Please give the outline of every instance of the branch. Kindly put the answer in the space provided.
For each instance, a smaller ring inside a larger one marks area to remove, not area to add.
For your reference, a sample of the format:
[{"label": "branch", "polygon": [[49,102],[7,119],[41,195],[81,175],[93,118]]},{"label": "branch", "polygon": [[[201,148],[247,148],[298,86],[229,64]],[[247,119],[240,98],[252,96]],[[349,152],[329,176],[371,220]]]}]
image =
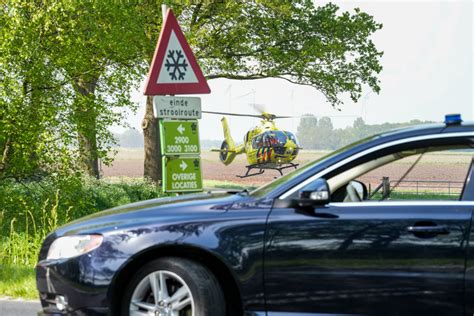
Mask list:
[{"label": "branch", "polygon": [[287,75],[293,75],[290,73],[285,73],[278,75],[261,74],[245,75],[240,75],[223,73],[221,74],[217,74],[205,76],[207,80],[222,78],[238,80],[254,80],[270,78],[282,79],[291,83],[311,87],[317,90],[324,95],[326,99],[331,103],[333,107],[337,105],[334,102],[334,98],[329,96],[326,90],[316,83],[310,83],[300,82],[284,76]]},{"label": "branch", "polygon": [[192,28],[197,22],[198,17],[203,3],[201,2],[197,4],[192,14],[192,16],[190,24],[190,28]]},{"label": "branch", "polygon": [[262,74],[246,75],[241,75],[231,74],[221,73],[223,74],[219,74],[209,75],[205,77],[209,80],[221,78],[231,79],[240,80],[251,80],[260,79],[271,78],[275,76],[271,76]]}]

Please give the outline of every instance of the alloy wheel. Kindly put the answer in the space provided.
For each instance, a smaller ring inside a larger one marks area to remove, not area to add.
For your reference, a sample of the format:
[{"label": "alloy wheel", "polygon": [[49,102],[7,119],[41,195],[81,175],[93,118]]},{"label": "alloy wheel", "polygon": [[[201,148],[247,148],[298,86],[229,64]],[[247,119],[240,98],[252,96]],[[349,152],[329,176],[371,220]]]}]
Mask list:
[{"label": "alloy wheel", "polygon": [[159,270],[151,273],[142,279],[138,284],[134,290],[131,298],[129,310],[130,316],[194,316],[194,302],[191,291],[186,283],[176,274],[172,272],[163,270]]}]

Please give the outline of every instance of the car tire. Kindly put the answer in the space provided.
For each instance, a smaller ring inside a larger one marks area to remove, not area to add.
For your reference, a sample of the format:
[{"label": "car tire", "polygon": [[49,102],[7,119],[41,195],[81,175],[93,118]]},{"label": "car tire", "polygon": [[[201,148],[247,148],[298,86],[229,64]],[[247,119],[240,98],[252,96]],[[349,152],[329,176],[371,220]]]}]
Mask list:
[{"label": "car tire", "polygon": [[121,305],[121,316],[133,316],[152,311],[157,315],[162,311],[162,315],[197,316],[211,315],[216,316],[225,316],[226,307],[223,292],[214,274],[202,265],[194,261],[182,258],[168,257],[151,261],[138,270],[129,283],[125,291]]}]

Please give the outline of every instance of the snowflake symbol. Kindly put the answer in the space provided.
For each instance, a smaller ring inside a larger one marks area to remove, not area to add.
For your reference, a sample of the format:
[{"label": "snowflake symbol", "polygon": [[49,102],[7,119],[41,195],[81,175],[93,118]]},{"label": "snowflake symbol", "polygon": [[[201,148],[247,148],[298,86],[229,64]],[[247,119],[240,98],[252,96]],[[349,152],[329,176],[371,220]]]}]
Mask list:
[{"label": "snowflake symbol", "polygon": [[181,50],[169,50],[166,61],[165,65],[166,69],[169,73],[171,80],[184,80],[184,76],[185,76],[188,65]]}]

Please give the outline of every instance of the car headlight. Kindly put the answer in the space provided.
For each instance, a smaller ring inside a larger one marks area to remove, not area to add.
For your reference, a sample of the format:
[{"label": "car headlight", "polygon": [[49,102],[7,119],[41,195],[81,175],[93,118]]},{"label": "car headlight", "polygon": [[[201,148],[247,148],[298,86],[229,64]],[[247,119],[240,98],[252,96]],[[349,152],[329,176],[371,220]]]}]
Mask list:
[{"label": "car headlight", "polygon": [[83,235],[67,236],[61,237],[55,240],[51,245],[48,252],[47,256],[47,260],[60,259],[66,259],[85,254],[99,247],[103,240],[103,236],[94,234],[95,235]]}]

